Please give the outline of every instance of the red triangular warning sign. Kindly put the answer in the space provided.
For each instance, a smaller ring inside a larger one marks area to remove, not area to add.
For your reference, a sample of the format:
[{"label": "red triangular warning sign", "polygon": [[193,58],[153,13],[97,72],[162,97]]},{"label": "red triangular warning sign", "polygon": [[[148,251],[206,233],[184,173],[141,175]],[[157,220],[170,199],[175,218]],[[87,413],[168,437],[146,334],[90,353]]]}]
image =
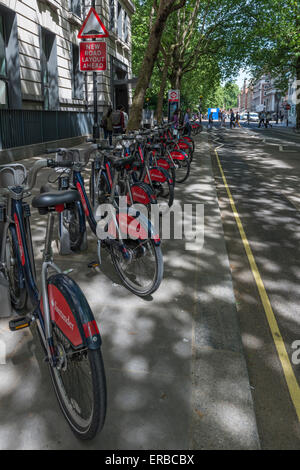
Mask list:
[{"label": "red triangular warning sign", "polygon": [[106,29],[99,16],[93,7],[91,7],[89,12],[78,34],[78,38],[83,39],[89,39],[98,38],[109,37],[108,31]]}]

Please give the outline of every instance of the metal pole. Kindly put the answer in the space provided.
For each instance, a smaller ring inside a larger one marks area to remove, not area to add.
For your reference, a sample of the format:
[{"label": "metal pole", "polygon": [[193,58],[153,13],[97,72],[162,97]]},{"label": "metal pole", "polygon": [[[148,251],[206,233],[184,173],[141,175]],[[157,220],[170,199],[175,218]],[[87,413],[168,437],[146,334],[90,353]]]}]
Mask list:
[{"label": "metal pole", "polygon": [[[94,109],[94,116],[93,135],[93,139],[96,139],[100,137],[99,129],[98,124],[98,112],[97,101],[98,97],[97,88],[97,72],[93,72],[93,89]],[[95,8],[95,0],[92,0],[92,7]]]}]

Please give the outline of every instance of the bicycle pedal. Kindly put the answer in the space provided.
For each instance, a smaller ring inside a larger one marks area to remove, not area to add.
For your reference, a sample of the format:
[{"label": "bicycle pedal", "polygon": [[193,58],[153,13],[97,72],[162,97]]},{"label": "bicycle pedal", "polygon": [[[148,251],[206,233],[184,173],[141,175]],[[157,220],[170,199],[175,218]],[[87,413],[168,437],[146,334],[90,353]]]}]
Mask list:
[{"label": "bicycle pedal", "polygon": [[95,268],[99,266],[99,263],[95,261],[93,261],[88,264],[88,268]]},{"label": "bicycle pedal", "polygon": [[9,322],[9,327],[10,331],[16,331],[29,327],[31,322],[27,317],[19,317]]}]

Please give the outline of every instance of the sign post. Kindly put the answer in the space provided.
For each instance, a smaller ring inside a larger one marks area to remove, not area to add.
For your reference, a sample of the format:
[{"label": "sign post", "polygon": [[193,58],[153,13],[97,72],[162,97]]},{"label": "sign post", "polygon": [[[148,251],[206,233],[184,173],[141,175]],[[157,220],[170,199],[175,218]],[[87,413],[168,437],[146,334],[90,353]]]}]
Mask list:
[{"label": "sign post", "polygon": [[93,88],[94,110],[93,140],[100,137],[98,122],[98,103],[97,80],[97,71],[102,71],[106,70],[107,62],[107,50],[105,42],[89,41],[92,39],[107,38],[109,35],[104,25],[95,10],[95,0],[92,0],[92,6],[78,34],[78,38],[83,40],[85,42],[80,42],[80,70],[84,72],[93,71]]},{"label": "sign post", "polygon": [[169,90],[168,95],[168,119],[169,123],[171,121],[176,110],[178,111],[180,106],[180,90]]}]

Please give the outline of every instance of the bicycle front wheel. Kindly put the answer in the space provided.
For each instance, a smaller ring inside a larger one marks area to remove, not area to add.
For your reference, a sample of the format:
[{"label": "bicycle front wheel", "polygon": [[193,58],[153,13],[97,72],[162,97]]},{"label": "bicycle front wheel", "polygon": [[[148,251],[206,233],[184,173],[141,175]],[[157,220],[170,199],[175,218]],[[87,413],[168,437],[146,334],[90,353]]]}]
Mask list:
[{"label": "bicycle front wheel", "polygon": [[163,258],[160,246],[157,246],[151,238],[146,240],[124,240],[123,242],[129,255],[126,259],[117,244],[111,245],[111,255],[114,266],[123,282],[126,287],[135,294],[143,297],[152,294],[157,290],[161,283],[163,275]]}]

